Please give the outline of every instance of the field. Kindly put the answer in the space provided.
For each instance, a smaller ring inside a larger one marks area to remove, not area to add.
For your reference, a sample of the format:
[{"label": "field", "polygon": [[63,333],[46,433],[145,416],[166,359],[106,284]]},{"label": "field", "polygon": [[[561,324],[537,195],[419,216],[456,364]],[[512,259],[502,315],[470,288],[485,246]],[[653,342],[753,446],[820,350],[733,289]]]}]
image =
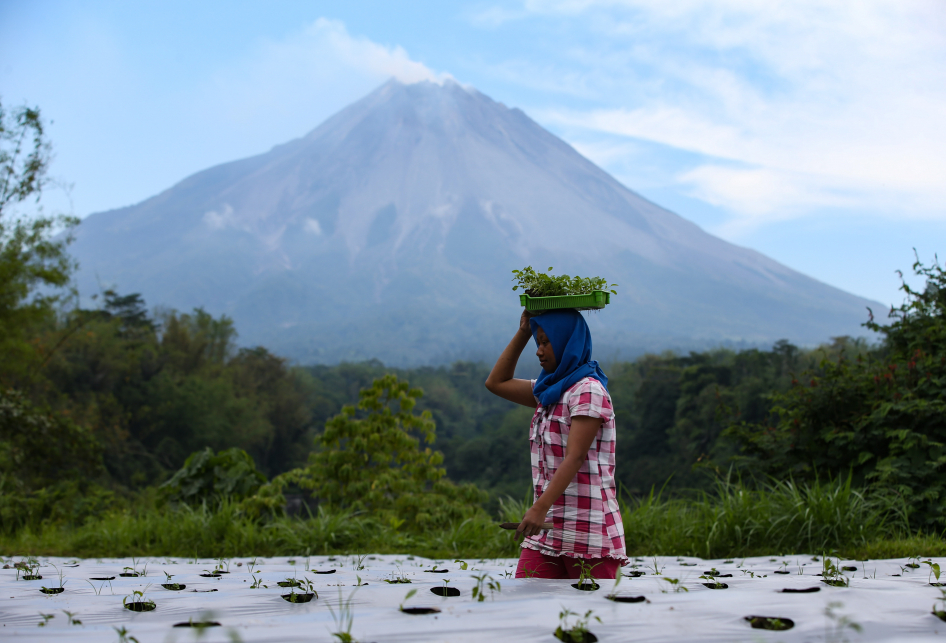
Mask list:
[{"label": "field", "polygon": [[[824,577],[824,558],[807,555],[706,560],[690,557],[636,558],[619,581],[600,581],[598,590],[582,591],[572,586],[576,581],[513,578],[515,559],[432,560],[418,557],[389,555],[282,557],[259,559],[42,559],[35,570],[17,569],[10,563],[0,574],[0,621],[4,639],[43,641],[301,641],[481,641],[490,639],[554,643],[554,632],[563,622],[568,630],[587,615],[587,629],[601,641],[933,641],[946,634],[946,624],[930,612],[944,608],[929,565],[915,559],[855,561],[834,558]],[[447,586],[460,595],[443,597],[431,592]],[[59,588],[61,571],[63,592],[46,596],[40,588]],[[310,602],[291,601],[292,595],[312,594]],[[27,572],[42,576],[42,580],[22,580]],[[145,611],[133,612],[126,605],[138,602]],[[419,608],[435,608],[428,614],[410,614]],[[299,587],[279,587],[278,581]],[[608,600],[615,595],[628,602]]]}]

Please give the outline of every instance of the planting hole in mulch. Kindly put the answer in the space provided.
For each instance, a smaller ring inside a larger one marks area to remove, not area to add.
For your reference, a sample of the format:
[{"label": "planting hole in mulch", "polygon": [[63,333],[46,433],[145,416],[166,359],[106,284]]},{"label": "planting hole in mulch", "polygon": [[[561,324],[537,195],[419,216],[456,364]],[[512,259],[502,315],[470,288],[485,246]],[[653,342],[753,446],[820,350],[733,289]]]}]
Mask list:
[{"label": "planting hole in mulch", "polygon": [[160,584],[165,589],[171,591],[180,591],[186,589],[186,584],[170,583],[168,584]]},{"label": "planting hole in mulch", "polygon": [[724,583],[703,583],[701,584],[710,589],[727,589],[729,588],[728,584]]},{"label": "planting hole in mulch", "polygon": [[718,578],[731,578],[733,574],[729,573],[723,573],[716,571],[717,572],[712,571],[706,571],[702,573],[707,576],[712,576]]},{"label": "planting hole in mulch", "polygon": [[429,569],[427,570],[423,570],[424,572],[431,573],[446,573],[450,570],[444,569]]},{"label": "planting hole in mulch", "polygon": [[289,580],[285,581],[280,581],[276,583],[280,587],[301,587],[301,583],[296,580]]},{"label": "planting hole in mulch", "polygon": [[604,597],[614,602],[627,603],[637,603],[644,602],[647,598],[644,596],[633,596],[611,595]]},{"label": "planting hole in mulch", "polygon": [[203,628],[221,626],[220,622],[210,621],[189,621],[187,622],[182,622],[174,624],[173,627],[190,627],[197,628],[202,630]]},{"label": "planting hole in mulch", "polygon": [[694,563],[683,562],[679,564],[682,566],[695,566],[698,564]]},{"label": "planting hole in mulch", "polygon": [[440,613],[440,609],[433,607],[409,607],[405,608],[400,608],[400,611],[407,614],[416,615],[424,615],[431,614]]},{"label": "planting hole in mulch", "polygon": [[43,577],[40,575],[25,575],[21,577],[24,580],[41,580]]},{"label": "planting hole in mulch", "polygon": [[433,587],[429,589],[433,593],[439,596],[446,597],[456,597],[461,595],[459,588],[449,587]]},{"label": "planting hole in mulch", "polygon": [[134,573],[120,573],[119,576],[122,577],[138,577],[141,575],[137,573],[132,572]]},{"label": "planting hole in mulch", "polygon": [[213,589],[201,590],[195,589],[190,591],[197,593],[203,593],[216,592],[219,590],[215,588]]},{"label": "planting hole in mulch", "polygon": [[592,582],[590,583],[586,582],[584,583],[576,583],[571,585],[572,587],[581,591],[594,591],[599,589],[600,585],[596,583]]},{"label": "planting hole in mulch", "polygon": [[585,631],[578,635],[572,632],[565,632],[559,627],[554,634],[555,637],[566,643],[596,643],[598,640],[596,636],[589,631]]},{"label": "planting hole in mulch", "polygon": [[329,570],[323,570],[325,571],[317,570],[311,570],[316,574],[332,574],[336,573],[336,569],[331,569]]},{"label": "planting hole in mulch", "polygon": [[785,588],[779,591],[782,593],[814,593],[820,591],[820,587],[809,587],[807,588]]},{"label": "planting hole in mulch", "polygon": [[782,570],[777,570],[772,573],[782,575],[787,575],[791,573],[790,571]]},{"label": "planting hole in mulch", "polygon": [[65,589],[61,587],[55,588],[44,588],[39,589],[42,593],[52,595],[62,593]]},{"label": "planting hole in mulch", "polygon": [[932,582],[928,584],[931,586],[938,587],[946,587],[946,583],[940,582]]},{"label": "planting hole in mulch", "polygon": [[857,567],[855,566],[844,566],[840,569],[843,571],[853,572],[857,571]]},{"label": "planting hole in mulch", "polygon": [[645,575],[645,572],[637,570],[633,570],[625,573],[624,574],[625,577],[634,578],[640,577]]},{"label": "planting hole in mulch", "polygon": [[848,582],[843,580],[827,579],[822,579],[821,582],[833,587],[847,587],[849,586]]},{"label": "planting hole in mulch", "polygon": [[921,566],[919,564],[915,563],[909,563],[905,565],[905,567],[913,569],[917,569]]},{"label": "planting hole in mulch", "polygon": [[794,623],[791,619],[774,617],[754,616],[748,616],[743,619],[749,622],[752,628],[757,629],[762,629],[780,631],[788,630],[794,627]]},{"label": "planting hole in mulch", "polygon": [[938,610],[934,610],[936,611],[930,612],[941,620],[946,621],[946,611]]},{"label": "planting hole in mulch", "polygon": [[109,577],[94,577],[90,578],[90,580],[97,581],[110,581],[115,579],[114,575]]},{"label": "planting hole in mulch", "polygon": [[137,602],[127,603],[124,606],[125,609],[136,612],[147,612],[152,611],[156,609],[156,604],[152,601],[146,601],[142,602],[141,601]]},{"label": "planting hole in mulch", "polygon": [[293,603],[306,603],[311,601],[315,597],[315,593],[309,593],[305,594],[299,593],[293,593],[281,595],[282,598],[288,602]]},{"label": "planting hole in mulch", "polygon": [[202,574],[199,576],[206,578],[219,578],[222,576],[218,573],[208,573],[206,574]]}]

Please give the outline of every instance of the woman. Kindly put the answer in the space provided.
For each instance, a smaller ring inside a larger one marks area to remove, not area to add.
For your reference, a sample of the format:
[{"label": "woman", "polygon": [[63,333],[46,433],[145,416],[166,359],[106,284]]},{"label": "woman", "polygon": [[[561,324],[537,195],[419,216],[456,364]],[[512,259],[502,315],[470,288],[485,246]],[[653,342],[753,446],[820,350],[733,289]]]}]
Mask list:
[{"label": "woman", "polygon": [[[615,578],[618,568],[627,563],[622,522],[615,492],[614,472],[615,422],[606,376],[591,358],[592,343],[587,324],[579,312],[568,309],[547,312],[535,318],[523,311],[518,331],[497,361],[485,383],[489,391],[505,399],[535,409],[530,432],[534,503],[526,513],[516,532],[524,535],[516,577],[577,578],[583,565],[592,567],[592,575],[597,578]],[[514,373],[518,360],[530,337],[534,338],[542,372],[537,380],[514,379]],[[554,524],[551,530],[542,529],[545,521]]]}]

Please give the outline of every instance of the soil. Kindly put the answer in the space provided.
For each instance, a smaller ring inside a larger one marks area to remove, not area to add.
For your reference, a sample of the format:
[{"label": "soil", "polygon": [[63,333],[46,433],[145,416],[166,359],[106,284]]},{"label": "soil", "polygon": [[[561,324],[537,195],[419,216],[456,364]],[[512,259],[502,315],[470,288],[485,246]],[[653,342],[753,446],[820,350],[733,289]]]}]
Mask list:
[{"label": "soil", "polygon": [[186,584],[171,583],[167,584],[160,584],[165,589],[171,591],[178,591],[186,589]]},{"label": "soil", "polygon": [[285,594],[280,596],[288,602],[293,603],[306,603],[311,601],[315,597],[315,593],[310,593],[304,594],[300,593],[290,594]]},{"label": "soil", "polygon": [[429,573],[446,573],[450,570],[444,569],[429,569],[427,570],[423,570],[424,572]]},{"label": "soil", "polygon": [[844,566],[840,569],[843,571],[853,572],[857,571],[858,568],[855,566]]},{"label": "soil", "polygon": [[23,575],[25,576],[21,576],[22,580],[41,580],[43,577],[40,575]]},{"label": "soil", "polygon": [[311,570],[316,574],[332,574],[336,573],[336,569],[331,569],[329,570],[323,570],[325,571],[317,570]]},{"label": "soil", "polygon": [[554,636],[565,643],[596,643],[598,639],[594,634],[588,631],[583,632],[579,635],[577,635],[571,631],[565,631],[559,626],[554,633]]},{"label": "soil", "polygon": [[90,578],[90,580],[97,581],[110,581],[115,579],[114,575],[109,577],[94,577]]},{"label": "soil", "polygon": [[596,583],[592,582],[593,583],[584,582],[586,583],[576,583],[571,585],[572,587],[581,591],[594,591],[599,589],[600,585]]},{"label": "soil", "polygon": [[733,574],[729,573],[725,574],[723,573],[710,571],[706,571],[702,573],[707,576],[712,576],[718,578],[731,578]]},{"label": "soil", "polygon": [[124,606],[125,609],[136,612],[147,612],[152,611],[156,608],[156,604],[151,601],[146,601],[142,602],[141,601],[137,602],[127,603]]},{"label": "soil", "polygon": [[824,579],[820,581],[830,586],[837,587],[849,587],[849,581],[829,579]]},{"label": "soil", "polygon": [[820,591],[820,587],[810,587],[808,588],[785,588],[781,590],[780,589],[781,593],[814,593]]},{"label": "soil", "polygon": [[930,612],[941,620],[946,621],[946,611],[938,610],[934,610],[936,611]]},{"label": "soil", "polygon": [[710,589],[728,589],[728,584],[724,583],[703,583],[701,584]]},{"label": "soil", "polygon": [[219,578],[222,576],[218,573],[208,573],[206,574],[200,574],[201,577],[208,578]]},{"label": "soil", "polygon": [[406,608],[399,608],[404,613],[414,615],[422,615],[440,613],[440,609],[433,607],[410,607]]},{"label": "soil", "polygon": [[433,587],[429,589],[433,593],[439,596],[446,597],[457,597],[461,595],[461,591],[457,588],[451,587]]},{"label": "soil", "polygon": [[287,581],[280,581],[276,583],[280,587],[300,587],[301,583],[296,580],[289,580]]},{"label": "soil", "polygon": [[913,569],[917,569],[921,566],[919,564],[913,563],[909,563],[905,565],[905,567]]},{"label": "soil", "polygon": [[214,627],[222,625],[218,622],[212,621],[189,621],[187,622],[182,622],[174,624],[173,627],[195,627],[201,629],[208,627]]},{"label": "soil", "polygon": [[58,594],[63,592],[64,588],[61,587],[57,588],[43,588],[39,590],[45,594]]},{"label": "soil", "polygon": [[120,573],[119,576],[122,577],[138,577],[141,575],[137,573]]},{"label": "soil", "polygon": [[772,573],[782,575],[787,575],[791,573],[790,571],[784,570],[777,570]]},{"label": "soil", "polygon": [[645,572],[637,570],[634,570],[624,573],[625,578],[626,577],[635,578],[640,577],[645,575]]},{"label": "soil", "polygon": [[794,628],[794,623],[791,619],[774,617],[754,616],[748,616],[743,618],[749,622],[752,628],[757,629],[762,629],[780,631],[788,630]]},{"label": "soil", "polygon": [[616,602],[627,603],[635,603],[644,602],[647,598],[644,596],[633,596],[611,595],[604,597],[612,601]]}]

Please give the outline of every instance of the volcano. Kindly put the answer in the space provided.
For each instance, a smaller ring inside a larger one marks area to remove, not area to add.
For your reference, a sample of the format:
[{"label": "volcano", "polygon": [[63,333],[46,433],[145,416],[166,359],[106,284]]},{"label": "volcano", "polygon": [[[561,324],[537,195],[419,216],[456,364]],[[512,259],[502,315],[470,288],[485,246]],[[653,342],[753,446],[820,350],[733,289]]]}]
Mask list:
[{"label": "volcano", "polygon": [[80,263],[79,291],[88,296],[105,284],[123,293],[140,292],[149,304],[188,310],[197,307],[233,318],[243,344],[262,345],[304,364],[375,358],[405,366],[494,356],[518,327],[519,299],[512,290],[511,270],[529,265],[562,273],[604,277],[620,285],[607,310],[588,314],[598,358],[628,357],[646,350],[734,345],[764,345],[783,338],[804,345],[825,341],[831,336],[859,334],[870,302],[802,275],[754,251],[727,243],[633,192],[524,114],[457,82],[405,84],[392,80],[324,122],[309,134],[260,155],[206,169],[137,205],[91,215],[78,226],[71,250]]}]

